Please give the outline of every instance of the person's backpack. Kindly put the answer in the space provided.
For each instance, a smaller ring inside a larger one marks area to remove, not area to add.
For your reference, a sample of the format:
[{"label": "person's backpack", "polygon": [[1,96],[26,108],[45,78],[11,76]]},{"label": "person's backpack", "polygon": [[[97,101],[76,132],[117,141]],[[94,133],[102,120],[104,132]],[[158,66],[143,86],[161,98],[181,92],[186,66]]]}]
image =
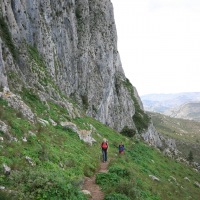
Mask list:
[{"label": "person's backpack", "polygon": [[108,146],[107,142],[102,142],[101,148],[102,146],[103,149],[107,149],[108,147]]},{"label": "person's backpack", "polygon": [[124,151],[125,147],[124,149],[124,145],[119,145],[119,149],[120,151]]}]

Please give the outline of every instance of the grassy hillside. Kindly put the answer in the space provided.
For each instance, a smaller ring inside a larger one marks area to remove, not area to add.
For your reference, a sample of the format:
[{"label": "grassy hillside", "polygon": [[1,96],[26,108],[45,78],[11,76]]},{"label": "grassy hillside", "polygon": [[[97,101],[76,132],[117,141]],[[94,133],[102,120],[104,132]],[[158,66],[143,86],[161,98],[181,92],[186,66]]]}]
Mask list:
[{"label": "grassy hillside", "polygon": [[199,152],[200,148],[200,122],[195,121],[191,120],[187,120],[178,118],[174,118],[157,113],[148,113],[151,115],[154,125],[159,133],[160,133],[168,137],[176,139],[177,148],[182,152],[183,152],[183,156],[187,158],[188,155],[191,150],[194,156],[194,160],[200,163],[200,156]]},{"label": "grassy hillside", "polygon": [[[105,199],[112,199],[117,200],[130,199],[153,200],[158,199],[162,200],[183,199],[199,199],[200,193],[200,188],[195,187],[194,182],[200,180],[200,174],[187,167],[168,158],[163,156],[159,151],[148,146],[142,142],[134,139],[129,139],[97,121],[83,115],[81,118],[71,119],[66,111],[61,107],[51,102],[48,102],[49,108],[44,104],[40,102],[38,97],[30,91],[26,92],[23,97],[24,100],[39,117],[48,121],[50,118],[57,122],[58,126],[33,124],[28,121],[17,111],[9,107],[6,101],[0,98],[0,120],[4,122],[11,127],[10,132],[18,141],[14,141],[10,142],[2,132],[0,133],[5,141],[1,141],[0,164],[1,168],[0,175],[0,186],[4,186],[6,190],[0,190],[0,199],[10,200],[14,199],[63,200],[63,199],[76,200],[87,199],[80,191],[85,176],[92,176],[98,169],[101,157],[100,143],[105,136],[108,139],[110,148],[108,154],[110,161],[109,174],[97,174],[97,182],[101,185],[106,194]],[[79,139],[76,133],[59,125],[63,121],[70,121],[77,125],[81,129],[89,130],[90,124],[96,129],[93,133],[93,136],[97,142],[90,146]],[[122,157],[118,156],[117,146],[121,141],[125,144],[126,152]],[[11,175],[6,175],[3,171],[3,163],[11,168]],[[148,175],[154,175],[161,180],[158,182],[152,180]],[[26,159],[27,155],[32,161],[32,166]],[[25,135],[28,142],[21,140]],[[184,180],[187,176],[190,181]],[[36,135],[30,134],[30,131]]]}]

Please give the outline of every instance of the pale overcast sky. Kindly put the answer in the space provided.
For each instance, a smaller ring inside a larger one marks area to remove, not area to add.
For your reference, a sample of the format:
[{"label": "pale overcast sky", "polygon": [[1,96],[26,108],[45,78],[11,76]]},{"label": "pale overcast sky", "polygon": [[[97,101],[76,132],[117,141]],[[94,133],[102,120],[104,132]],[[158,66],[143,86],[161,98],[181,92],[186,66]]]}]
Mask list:
[{"label": "pale overcast sky", "polygon": [[123,68],[127,77],[137,89],[140,95],[155,93],[166,93],[189,92],[200,92],[200,0],[111,0],[113,4],[118,36],[118,46]]}]

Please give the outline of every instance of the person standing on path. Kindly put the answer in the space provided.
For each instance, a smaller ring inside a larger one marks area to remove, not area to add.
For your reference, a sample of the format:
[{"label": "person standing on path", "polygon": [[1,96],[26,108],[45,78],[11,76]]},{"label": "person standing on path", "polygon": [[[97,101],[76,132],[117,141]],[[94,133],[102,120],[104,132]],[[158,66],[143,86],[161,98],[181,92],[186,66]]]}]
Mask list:
[{"label": "person standing on path", "polygon": [[107,160],[107,152],[108,146],[108,142],[104,137],[102,144],[101,143],[102,152],[103,162],[106,162]]},{"label": "person standing on path", "polygon": [[118,148],[119,150],[119,154],[124,154],[124,152],[125,148],[123,143],[121,141],[121,143]]}]

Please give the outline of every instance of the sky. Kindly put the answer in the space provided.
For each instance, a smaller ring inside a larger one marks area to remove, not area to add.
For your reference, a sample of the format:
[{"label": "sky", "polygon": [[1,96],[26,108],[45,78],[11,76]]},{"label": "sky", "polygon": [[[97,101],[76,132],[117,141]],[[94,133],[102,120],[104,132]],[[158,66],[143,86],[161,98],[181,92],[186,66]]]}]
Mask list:
[{"label": "sky", "polygon": [[191,92],[200,92],[200,0],[110,0],[113,4],[115,20],[117,29],[118,41],[118,49],[122,63],[123,68],[126,76],[135,87],[140,95],[156,93],[168,93]]}]

